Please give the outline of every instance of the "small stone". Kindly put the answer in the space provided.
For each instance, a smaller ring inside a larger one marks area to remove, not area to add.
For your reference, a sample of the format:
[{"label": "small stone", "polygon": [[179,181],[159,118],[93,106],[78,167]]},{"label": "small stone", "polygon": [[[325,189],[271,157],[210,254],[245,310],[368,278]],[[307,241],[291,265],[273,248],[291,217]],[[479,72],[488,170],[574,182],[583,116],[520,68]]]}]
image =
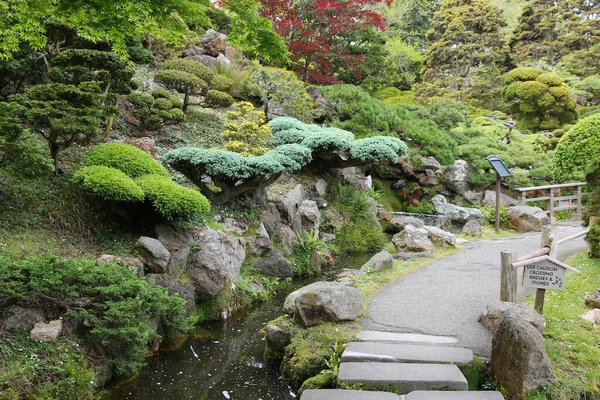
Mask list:
[{"label": "small stone", "polygon": [[591,308],[600,308],[600,289],[598,289],[588,296],[586,296],[585,301],[585,305]]},{"label": "small stone", "polygon": [[393,267],[394,260],[391,254],[386,251],[382,251],[373,256],[370,260],[361,267],[360,270],[363,271],[371,270],[375,272],[379,272],[385,269]]},{"label": "small stone", "polygon": [[144,236],[142,236],[137,241],[134,248],[141,254],[145,261],[145,263],[149,269],[156,273],[166,273],[167,268],[170,257],[170,253],[160,241],[156,239]]},{"label": "small stone", "polygon": [[31,331],[30,336],[32,340],[45,341],[55,341],[61,333],[63,324],[62,320],[54,320],[47,323],[36,323],[34,327]]},{"label": "small stone", "polygon": [[581,315],[581,318],[588,322],[589,322],[595,326],[593,327],[595,327],[600,324],[600,309],[596,308],[594,309],[589,311]]},{"label": "small stone", "polygon": [[433,250],[433,244],[428,237],[427,231],[421,228],[416,228],[411,225],[406,225],[403,231],[393,236],[392,241],[398,250],[398,251],[415,252],[425,252]]},{"label": "small stone", "polygon": [[283,350],[290,344],[291,340],[290,334],[286,332],[280,327],[274,324],[267,324],[266,329],[266,337],[268,342],[275,348],[279,350]]},{"label": "small stone", "polygon": [[480,237],[482,234],[482,227],[480,223],[478,221],[474,220],[470,220],[466,222],[461,231],[462,234],[465,234],[469,236],[476,237]]},{"label": "small stone", "polygon": [[293,272],[291,264],[286,260],[278,250],[272,250],[266,254],[259,259],[255,264],[256,267],[264,273],[268,275],[277,277],[282,278],[290,278],[293,276]]}]

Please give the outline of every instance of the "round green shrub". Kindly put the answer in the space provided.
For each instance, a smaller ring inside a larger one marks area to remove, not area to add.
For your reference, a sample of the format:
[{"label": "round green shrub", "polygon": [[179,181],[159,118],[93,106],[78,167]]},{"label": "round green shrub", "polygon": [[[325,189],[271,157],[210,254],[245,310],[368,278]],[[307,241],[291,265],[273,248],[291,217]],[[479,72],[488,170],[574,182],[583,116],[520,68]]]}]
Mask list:
[{"label": "round green shrub", "polygon": [[169,119],[174,122],[181,122],[185,121],[186,117],[184,112],[179,108],[174,108],[169,111]]},{"label": "round green shrub", "polygon": [[591,226],[589,231],[585,237],[585,239],[590,245],[590,254],[594,257],[600,257],[600,221],[597,221]]},{"label": "round green shrub", "polygon": [[218,150],[198,148],[185,148],[185,147],[169,151],[162,157],[162,161],[167,164],[174,166],[181,162],[182,164],[194,166],[202,166],[205,170],[206,175],[211,176],[226,176],[235,179],[245,179],[250,176],[250,172],[247,166],[245,157],[238,153],[224,150]]},{"label": "round green shrub", "polygon": [[163,98],[160,98],[156,99],[153,105],[153,108],[155,108],[159,110],[169,110],[173,108],[173,104],[172,103],[169,99]]},{"label": "round green shrub", "polygon": [[295,129],[301,131],[307,130],[309,129],[307,124],[305,124],[297,119],[289,117],[277,117],[270,121],[269,125],[274,135],[275,134],[282,131],[286,131],[291,129]]},{"label": "round green shrub", "polygon": [[554,154],[552,171],[557,179],[565,178],[571,176],[578,171],[584,173],[588,173],[593,166],[594,159],[600,150],[600,114],[595,114],[579,121],[560,138]]},{"label": "round green shrub", "polygon": [[273,157],[283,166],[284,166],[287,172],[297,171],[312,161],[312,151],[308,148],[299,144],[283,144],[266,153]]},{"label": "round green shrub", "polygon": [[179,215],[196,214],[206,214],[210,209],[210,204],[207,198],[198,191],[181,186],[171,180],[170,178],[158,175],[146,175],[136,179],[136,183],[144,190],[145,199],[151,202],[156,211],[167,218],[172,218]]},{"label": "round green shrub", "polygon": [[297,144],[302,143],[303,140],[309,136],[310,136],[310,132],[307,130],[300,130],[296,128],[292,128],[284,130],[280,130],[272,136],[271,141],[272,146],[278,146],[288,144]]},{"label": "round green shrub", "polygon": [[234,83],[233,80],[223,75],[215,75],[210,84],[210,85],[212,89],[224,92],[229,92],[232,88]]},{"label": "round green shrub", "polygon": [[155,175],[168,176],[167,170],[149,155],[136,147],[128,144],[118,143],[110,143],[97,146],[90,150],[86,158],[86,166],[102,166],[114,168],[124,172],[128,177],[135,178],[144,175],[153,174]]},{"label": "round green shrub", "polygon": [[106,200],[119,201],[128,201],[143,200],[144,196],[144,192],[131,178],[121,171],[111,167],[97,166],[84,167],[75,173],[73,179],[81,184],[88,190],[100,197]]},{"label": "round green shrub", "polygon": [[176,95],[170,95],[168,98],[171,102],[173,105],[173,107],[181,109],[183,106],[183,99],[182,99]]},{"label": "round green shrub", "polygon": [[246,161],[251,174],[251,176],[256,176],[258,177],[270,175],[283,173],[285,171],[285,167],[278,161],[277,157],[275,157],[271,154],[267,153],[260,156],[256,156],[248,157]]},{"label": "round green shrub", "polygon": [[177,91],[183,93],[205,93],[208,88],[208,83],[195,75],[179,70],[161,70],[154,75],[154,80],[168,89]]},{"label": "round green shrub", "polygon": [[134,105],[139,108],[141,107],[148,108],[152,107],[154,101],[154,97],[147,93],[139,92],[135,92],[126,96],[127,101],[128,101]]},{"label": "round green shrub", "polygon": [[186,58],[178,58],[176,59],[172,59],[167,61],[162,64],[162,69],[167,70],[174,70],[183,71],[190,74],[194,75],[199,78],[207,82],[211,82],[214,77],[214,74],[211,69],[200,62],[192,59]]},{"label": "round green shrub", "polygon": [[354,135],[347,131],[336,128],[319,128],[315,126],[316,129],[307,137],[301,142],[301,144],[314,150],[319,150],[336,149],[344,151],[349,150],[354,139]]},{"label": "round green shrub", "polygon": [[[384,139],[385,137],[371,137],[357,140],[353,142],[350,151],[351,157],[367,162],[375,163],[385,159],[389,160],[391,162],[396,162],[399,156],[399,152],[401,148],[403,149],[401,153],[403,155],[406,151],[406,146],[403,147],[397,143]],[[398,142],[403,143],[398,139],[396,139]],[[394,139],[390,137],[389,139]]]},{"label": "round green shrub", "polygon": [[165,89],[156,89],[152,91],[151,94],[155,99],[162,98],[170,98],[171,95],[172,97],[172,93],[169,91]]},{"label": "round green shrub", "polygon": [[231,106],[234,102],[233,97],[226,93],[218,90],[214,90],[210,89],[206,95],[205,104],[211,107],[227,107]]}]

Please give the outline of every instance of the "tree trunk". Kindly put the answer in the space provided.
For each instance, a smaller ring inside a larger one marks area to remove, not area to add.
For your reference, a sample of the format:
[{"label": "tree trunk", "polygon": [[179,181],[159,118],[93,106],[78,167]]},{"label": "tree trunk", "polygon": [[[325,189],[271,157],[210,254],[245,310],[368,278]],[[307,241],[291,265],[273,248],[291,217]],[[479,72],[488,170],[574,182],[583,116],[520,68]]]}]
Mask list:
[{"label": "tree trunk", "polygon": [[183,112],[186,112],[187,109],[189,104],[189,94],[190,93],[186,92],[184,98],[182,109]]},{"label": "tree trunk", "polygon": [[59,162],[58,157],[60,149],[59,145],[53,142],[49,142],[49,148],[51,156],[54,162],[54,165],[55,173],[59,171]]}]

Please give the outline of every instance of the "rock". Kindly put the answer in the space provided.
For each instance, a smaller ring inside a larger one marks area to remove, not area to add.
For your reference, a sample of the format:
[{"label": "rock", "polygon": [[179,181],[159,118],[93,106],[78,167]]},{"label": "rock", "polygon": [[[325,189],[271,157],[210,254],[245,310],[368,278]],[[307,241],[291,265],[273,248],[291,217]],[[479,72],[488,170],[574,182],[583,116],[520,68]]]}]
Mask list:
[{"label": "rock", "polygon": [[600,308],[600,289],[598,289],[589,295],[585,297],[585,305],[591,308]]},{"label": "rock", "polygon": [[412,252],[425,252],[433,250],[433,244],[428,237],[428,232],[421,228],[416,228],[411,225],[406,225],[403,231],[393,236],[392,241],[400,253],[401,251]]},{"label": "rock", "polygon": [[255,264],[256,267],[264,273],[268,275],[283,278],[290,278],[293,276],[293,272],[291,264],[286,260],[278,250],[272,250],[261,257]]},{"label": "rock", "polygon": [[368,216],[369,216],[371,220],[380,231],[382,230],[381,224],[378,217],[378,207],[379,209],[377,202],[374,198],[370,197],[369,196],[366,200],[368,205]]},{"label": "rock", "polygon": [[143,137],[139,138],[129,138],[125,140],[125,144],[130,144],[140,149],[145,152],[151,156],[158,161],[158,159],[155,140],[149,137]]},{"label": "rock", "polygon": [[442,169],[442,167],[438,160],[433,157],[421,157],[420,162],[421,160],[421,164],[415,169],[418,171],[426,171],[428,170],[437,171]]},{"label": "rock", "polygon": [[387,161],[381,162],[374,166],[374,170],[379,177],[383,179],[397,179],[403,176],[414,176],[414,170],[412,166],[405,160],[400,158],[394,163]]},{"label": "rock", "polygon": [[2,309],[0,320],[0,331],[7,331],[13,329],[18,329],[26,331],[31,331],[35,324],[40,322],[44,322],[45,318],[43,313],[41,310],[30,308],[26,308],[16,305],[12,305]]},{"label": "rock", "polygon": [[342,183],[346,184],[353,185],[358,183],[358,179],[356,175],[356,171],[355,167],[348,167],[350,168],[331,169],[335,174],[337,179]]},{"label": "rock", "polygon": [[210,300],[216,296],[218,292],[224,288],[226,284],[239,276],[240,268],[246,257],[245,241],[241,238],[232,237],[221,231],[216,231],[209,228],[197,227],[192,233],[193,242],[198,246],[198,250],[191,253],[188,263],[188,273],[194,285],[199,300]]},{"label": "rock", "polygon": [[470,173],[470,169],[466,161],[462,160],[456,160],[452,166],[446,169],[444,176],[444,183],[447,188],[451,191],[462,196],[465,192],[469,190],[468,177]]},{"label": "rock", "polygon": [[222,53],[217,56],[217,62],[223,65],[229,66],[231,63],[230,59],[229,59]]},{"label": "rock", "polygon": [[386,251],[383,251],[376,254],[366,263],[359,269],[363,271],[371,270],[375,272],[379,272],[387,268],[391,268],[393,266],[394,260],[391,254]]},{"label": "rock", "polygon": [[278,117],[283,117],[287,116],[282,103],[273,99],[269,99],[263,106],[262,109],[265,113],[268,121],[269,121]]},{"label": "rock", "polygon": [[319,179],[316,180],[315,185],[315,190],[317,194],[321,197],[325,197],[326,196],[327,186],[327,182],[324,180],[319,178]]},{"label": "rock", "polygon": [[304,185],[298,184],[277,202],[277,209],[279,210],[280,214],[286,225],[292,228],[293,232],[302,233],[302,224],[301,219],[298,213],[298,209],[305,199],[306,193]]},{"label": "rock", "polygon": [[156,239],[144,236],[142,236],[137,241],[134,248],[136,250],[141,254],[145,261],[146,266],[152,271],[156,273],[165,273],[167,270],[168,264],[170,257],[170,253],[160,241]]},{"label": "rock", "polygon": [[400,179],[391,184],[391,189],[396,190],[400,190],[404,188],[408,185],[408,183],[407,179]]},{"label": "rock", "polygon": [[194,58],[194,56],[198,56],[204,54],[205,50],[204,50],[203,46],[193,43],[187,46],[182,52],[183,57]]},{"label": "rock", "polygon": [[266,289],[264,285],[260,283],[256,282],[251,282],[250,285],[251,290],[257,293],[260,293],[265,291]]},{"label": "rock", "polygon": [[470,190],[463,193],[462,197],[471,203],[481,203],[482,199],[484,195],[483,192],[471,191]]},{"label": "rock", "polygon": [[373,189],[373,183],[371,175],[367,175],[364,179],[359,179],[358,184],[361,190],[363,191],[367,191]]},{"label": "rock", "polygon": [[440,183],[439,182],[437,177],[433,175],[428,175],[421,177],[419,180],[419,185],[425,187],[432,187],[436,186]]},{"label": "rock", "polygon": [[[494,205],[495,207],[496,201],[496,192],[491,190],[486,190],[483,198],[481,201],[482,204],[487,205]],[[518,204],[517,200],[516,200],[509,196],[501,193],[500,200],[501,205],[514,206]]]},{"label": "rock", "polygon": [[114,262],[122,266],[127,267],[131,269],[136,273],[137,277],[144,277],[144,263],[136,258],[129,258],[125,259],[117,256],[104,254],[95,260],[98,265],[103,265],[112,262]]},{"label": "rock", "polygon": [[282,328],[274,324],[269,323],[266,327],[266,338],[270,345],[279,350],[284,350],[291,342],[291,335]]},{"label": "rock", "polygon": [[286,256],[290,256],[292,254],[293,246],[298,240],[296,235],[288,225],[282,225],[275,233],[277,240],[281,246],[283,252]]},{"label": "rock", "polygon": [[261,222],[257,231],[254,237],[250,242],[252,250],[255,255],[261,255],[267,252],[272,249],[272,243],[268,233],[264,224]]},{"label": "rock", "polygon": [[483,214],[479,209],[462,207],[448,203],[445,197],[438,194],[432,198],[432,202],[437,213],[443,215],[448,218],[453,222],[461,223],[465,223],[469,220],[473,219],[480,220],[484,220],[485,218]]},{"label": "rock", "polygon": [[600,309],[596,308],[594,309],[589,311],[581,315],[581,318],[588,322],[590,322],[596,329],[600,322]]},{"label": "rock", "polygon": [[542,335],[532,324],[525,320],[512,310],[508,310],[493,337],[492,343],[491,366],[492,375],[498,379],[498,383],[506,390],[506,397],[521,396],[540,386],[551,386],[557,382],[550,360],[547,355]]},{"label": "rock", "polygon": [[548,225],[549,221],[545,211],[538,207],[522,206],[514,206],[509,208],[509,220],[512,226],[520,232],[541,231],[543,226]]},{"label": "rock", "polygon": [[185,306],[186,316],[192,315],[196,308],[196,298],[193,287],[191,285],[180,282],[168,275],[164,274],[149,274],[146,279],[158,286],[166,288],[171,295],[175,294],[184,299],[186,303]]},{"label": "rock", "polygon": [[432,226],[424,226],[423,228],[427,233],[428,238],[435,244],[442,247],[451,246],[456,246],[456,239],[455,235],[442,229]]},{"label": "rock", "polygon": [[362,314],[363,299],[359,291],[355,288],[349,287],[336,282],[316,282],[290,293],[286,299],[284,306],[284,310],[289,311],[303,322],[307,326],[315,326],[327,321],[335,322],[345,320],[353,320]]},{"label": "rock", "polygon": [[180,275],[186,268],[191,249],[191,245],[192,239],[190,233],[175,229],[168,225],[157,225],[155,228],[155,233],[158,239],[169,251],[171,255],[167,268],[167,273],[174,277],[179,277]]},{"label": "rock", "polygon": [[410,216],[394,216],[392,219],[390,224],[388,228],[389,233],[397,233],[401,231],[408,225],[412,225],[413,227],[420,228],[425,226],[424,222],[418,218]]},{"label": "rock", "polygon": [[227,45],[224,53],[227,58],[227,59],[232,60],[236,59],[238,54],[238,50],[234,47],[229,45]]},{"label": "rock", "polygon": [[336,235],[331,233],[321,232],[319,234],[320,239],[325,242],[327,243],[332,242],[336,239]]},{"label": "rock", "polygon": [[542,334],[546,326],[545,318],[529,306],[522,304],[507,302],[497,301],[492,303],[488,304],[486,310],[482,312],[478,320],[485,327],[492,332],[495,332],[509,310],[514,312],[537,329]]},{"label": "rock", "polygon": [[300,205],[298,212],[300,216],[300,220],[302,229],[302,232],[312,232],[318,236],[320,223],[321,214],[319,210],[315,201],[309,200],[304,200]]},{"label": "rock", "polygon": [[432,250],[428,251],[422,252],[398,252],[392,256],[394,259],[409,260],[417,258],[433,258],[434,255]]},{"label": "rock", "polygon": [[466,222],[461,231],[461,233],[474,237],[480,237],[482,234],[482,230],[481,232],[482,227],[480,223],[478,221],[474,220],[470,220]]},{"label": "rock", "polygon": [[278,228],[282,224],[280,215],[276,205],[273,203],[268,203],[267,207],[261,214],[259,219],[264,225],[268,233],[273,234]]},{"label": "rock", "polygon": [[201,42],[206,54],[216,57],[220,54],[224,52],[226,48],[226,40],[227,36],[212,29],[208,29],[202,38]]},{"label": "rock", "polygon": [[219,63],[218,59],[215,57],[209,55],[203,54],[201,55],[195,55],[188,57],[190,58],[200,62],[206,66],[210,68],[216,68],[216,67]]},{"label": "rock", "polygon": [[225,218],[221,224],[222,228],[225,232],[232,233],[239,236],[244,235],[248,231],[248,227],[243,223],[232,218]]},{"label": "rock", "polygon": [[32,340],[43,341],[55,341],[58,337],[62,331],[63,324],[62,320],[54,320],[47,323],[36,323],[30,333],[30,337]]},{"label": "rock", "polygon": [[341,277],[339,278],[335,281],[346,286],[354,286],[355,280],[349,277]]}]

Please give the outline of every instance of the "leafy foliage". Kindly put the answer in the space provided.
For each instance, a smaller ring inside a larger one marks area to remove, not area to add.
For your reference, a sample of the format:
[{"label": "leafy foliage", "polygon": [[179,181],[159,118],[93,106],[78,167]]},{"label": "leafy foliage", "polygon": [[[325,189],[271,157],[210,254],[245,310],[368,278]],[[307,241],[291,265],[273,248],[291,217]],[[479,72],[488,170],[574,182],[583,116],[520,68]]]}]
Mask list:
[{"label": "leafy foliage", "polygon": [[586,173],[591,172],[595,158],[600,149],[600,114],[595,114],[586,118],[582,119],[563,135],[556,148],[553,160],[553,173],[557,179],[564,179],[579,173]]},{"label": "leafy foliage", "polygon": [[509,109],[515,116],[522,128],[534,131],[555,129],[577,120],[576,104],[569,94],[569,89],[561,77],[553,73],[534,68],[516,68],[508,73],[505,80],[505,86],[504,97]]},{"label": "leafy foliage", "polygon": [[183,187],[172,181],[169,177],[166,169],[150,156],[141,150],[133,146],[119,143],[111,143],[98,146],[89,152],[86,161],[87,167],[81,169],[74,175],[74,179],[94,194],[105,200],[121,202],[144,201],[150,203],[159,214],[169,219],[190,214],[206,214],[211,207],[205,196],[195,190]]},{"label": "leafy foliage", "polygon": [[126,100],[134,106],[132,113],[139,121],[139,128],[144,130],[149,129],[153,130],[168,124],[181,122],[185,120],[185,115],[182,110],[183,103],[179,97],[172,95],[167,95],[167,97],[158,97],[161,93],[157,90],[151,94],[140,92],[135,92],[127,96]]},{"label": "leafy foliage", "polygon": [[212,70],[200,62],[189,58],[176,58],[166,61],[162,65],[162,70],[171,70],[182,71],[193,75],[197,77],[207,83],[207,84],[211,82],[214,76]]},{"label": "leafy foliage", "polygon": [[318,83],[336,83],[335,72],[352,74],[358,78],[362,75],[361,67],[364,63],[364,48],[369,46],[369,41],[355,40],[374,30],[382,30],[385,24],[380,14],[367,7],[381,2],[381,0],[366,0],[332,1],[318,0],[289,2],[278,0],[266,0],[262,13],[273,22],[276,31],[287,40],[294,64],[302,80]]},{"label": "leafy foliage", "polygon": [[231,106],[234,102],[233,97],[227,93],[217,90],[209,89],[206,94],[204,105],[210,107],[227,107]]},{"label": "leafy foliage", "polygon": [[152,331],[149,321],[155,319],[159,320],[167,334],[183,330],[185,326],[184,300],[177,296],[170,296],[166,289],[154,286],[145,280],[138,278],[133,270],[113,263],[99,265],[92,259],[73,259],[63,260],[54,256],[43,256],[31,259],[15,260],[0,256],[0,292],[22,301],[37,300],[38,292],[64,302],[84,298],[93,298],[94,302],[90,307],[80,311],[69,310],[69,314],[74,317],[86,319],[91,328],[87,336],[91,340],[103,348],[114,371],[119,375],[129,375],[137,373],[145,364],[144,358],[150,347],[161,339],[160,335]]},{"label": "leafy foliage", "polygon": [[208,88],[207,83],[202,79],[191,73],[179,70],[162,70],[154,75],[154,80],[169,90],[173,90],[184,94],[184,102],[181,109],[185,112],[189,105],[189,99],[190,95],[201,94],[206,92]]},{"label": "leafy foliage", "polygon": [[268,144],[271,137],[271,130],[269,125],[265,124],[265,116],[263,112],[255,109],[251,103],[247,102],[239,102],[236,106],[237,110],[227,112],[226,116],[228,121],[225,125],[225,130],[222,135],[227,141],[223,147],[226,150],[237,152],[245,156],[257,155],[261,155],[269,150]]},{"label": "leafy foliage", "polygon": [[506,25],[500,11],[490,4],[489,0],[442,0],[440,11],[435,13],[428,36],[430,44],[426,53],[425,72],[423,76],[423,83],[416,85],[415,89],[419,97],[424,100],[436,96],[446,96],[483,105],[497,103],[501,82],[497,77],[501,74],[508,52],[508,48],[500,29]]}]

